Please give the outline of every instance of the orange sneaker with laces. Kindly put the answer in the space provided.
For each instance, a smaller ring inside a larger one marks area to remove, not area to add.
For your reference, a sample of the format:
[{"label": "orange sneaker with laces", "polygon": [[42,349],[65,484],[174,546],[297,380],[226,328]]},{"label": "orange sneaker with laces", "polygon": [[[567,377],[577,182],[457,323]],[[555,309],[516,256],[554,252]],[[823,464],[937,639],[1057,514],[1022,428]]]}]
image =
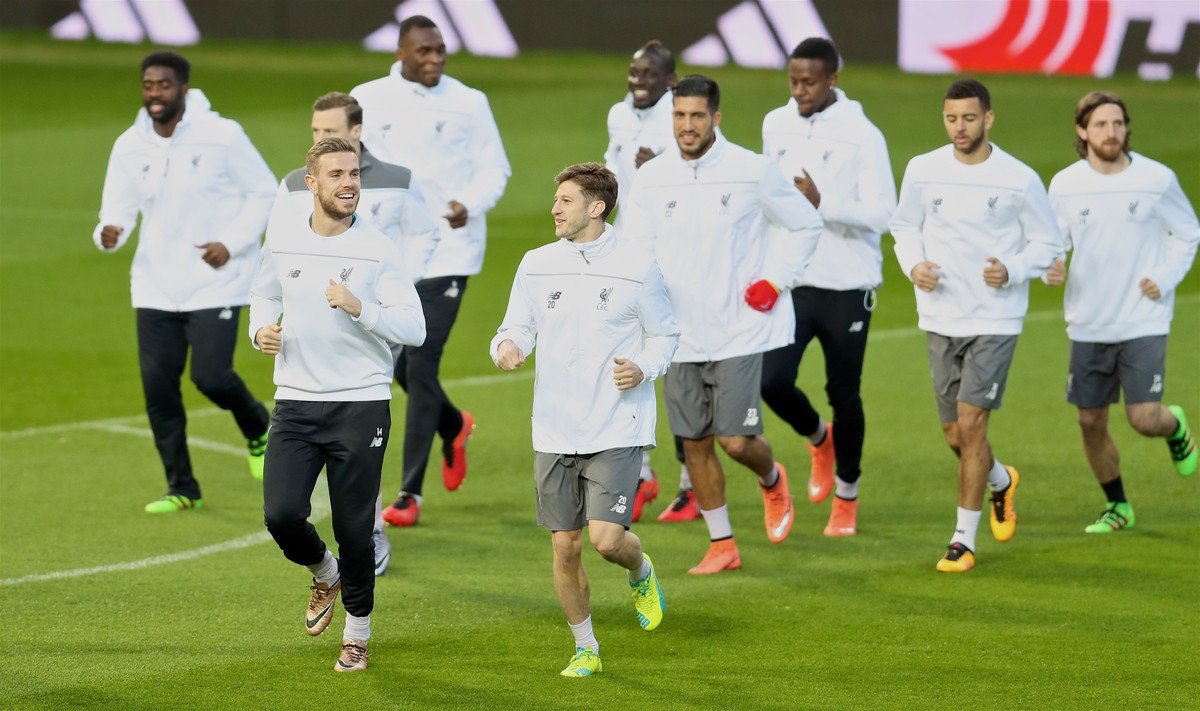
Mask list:
[{"label": "orange sneaker with laces", "polygon": [[793,501],[788,486],[786,469],[776,461],[775,466],[778,473],[778,480],[771,488],[761,487],[764,505],[764,523],[769,540],[775,543],[779,543],[786,539],[791,529],[794,519]]},{"label": "orange sneaker with laces", "polygon": [[856,535],[857,500],[847,500],[835,497],[833,501],[830,517],[826,526],[823,531],[824,535],[829,537],[852,536]]},{"label": "orange sneaker with laces", "polygon": [[835,461],[833,423],[826,423],[826,436],[820,445],[806,444],[812,457],[810,476],[808,484],[808,497],[811,502],[816,503],[822,502],[828,497],[834,486]]},{"label": "orange sneaker with laces", "polygon": [[713,574],[728,570],[736,570],[741,567],[740,556],[733,538],[716,541],[712,541],[702,561],[696,566],[688,570],[689,574],[699,575],[704,574]]}]

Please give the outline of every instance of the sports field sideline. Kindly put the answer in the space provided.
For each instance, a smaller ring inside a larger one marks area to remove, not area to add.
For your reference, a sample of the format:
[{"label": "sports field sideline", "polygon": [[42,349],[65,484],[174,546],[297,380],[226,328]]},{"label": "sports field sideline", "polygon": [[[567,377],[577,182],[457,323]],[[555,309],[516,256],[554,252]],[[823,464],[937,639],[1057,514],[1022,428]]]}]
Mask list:
[{"label": "sports field sideline", "polygon": [[[605,673],[581,685],[556,675],[571,642],[550,586],[548,536],[534,525],[529,442],[530,374],[500,374],[486,355],[516,264],[524,250],[552,239],[549,211],[553,173],[568,163],[599,159],[605,145],[604,114],[623,94],[627,56],[532,53],[512,61],[451,56],[447,72],[488,93],[515,173],[490,222],[485,272],[473,280],[442,368],[448,389],[479,421],[467,482],[457,493],[430,486],[420,527],[390,531],[396,557],[378,586],[370,671],[347,679],[329,672],[335,643],[300,631],[307,577],[283,560],[262,527],[261,489],[245,472],[243,445],[232,423],[187,385],[193,458],[207,494],[203,512],[158,518],[140,512],[163,485],[142,409],[127,274],[132,250],[102,256],[90,242],[108,150],[138,109],[137,63],[147,48],[58,43],[0,34],[0,491],[0,588],[14,607],[0,639],[9,659],[0,673],[0,706],[15,708],[281,708],[315,704],[383,708],[782,708],[1186,708],[1200,683],[1193,652],[1200,600],[1200,482],[1178,478],[1161,443],[1140,438],[1113,412],[1127,489],[1139,508],[1137,529],[1098,541],[1081,533],[1103,505],[1082,454],[1073,410],[1061,398],[1068,354],[1058,291],[1035,282],[1004,408],[992,419],[996,452],[1021,470],[1020,523],[1015,540],[1002,546],[981,535],[978,567],[965,577],[933,573],[954,508],[954,465],[939,432],[911,290],[885,244],[885,277],[863,378],[868,430],[857,538],[831,541],[820,534],[828,510],[798,500],[796,528],[781,546],[765,541],[758,493],[749,476],[730,467],[730,501],[745,567],[739,572],[695,580],[684,572],[704,551],[703,524],[654,524],[665,499],[652,503],[637,530],[659,567],[669,606],[663,626],[650,636],[636,627],[624,578],[588,553],[597,631],[605,647]],[[213,42],[188,50],[194,80],[221,113],[240,121],[277,176],[302,164],[312,98],[384,74],[390,59],[352,47],[268,46]],[[1070,109],[1089,88],[1114,88],[1130,103],[1134,148],[1174,168],[1194,205],[1200,197],[1200,137],[1194,127],[1200,96],[1194,78],[1153,85],[1126,79],[987,78],[997,116],[993,140],[1048,178],[1073,159]],[[839,85],[860,102],[887,137],[897,182],[909,157],[946,142],[937,112],[947,79],[858,66],[850,59]],[[1168,356],[1167,398],[1200,422],[1200,278],[1195,268],[1181,287]],[[788,99],[783,72],[711,70],[722,86],[726,136],[756,150],[762,115]],[[256,395],[269,400],[271,362],[240,345],[237,366]],[[767,432],[785,466],[803,473],[809,455],[778,420],[768,419]],[[802,386],[820,393],[820,349],[812,349],[802,370]],[[667,446],[652,455],[665,489],[672,489],[677,470]],[[400,447],[390,450],[384,491],[398,486]]]}]

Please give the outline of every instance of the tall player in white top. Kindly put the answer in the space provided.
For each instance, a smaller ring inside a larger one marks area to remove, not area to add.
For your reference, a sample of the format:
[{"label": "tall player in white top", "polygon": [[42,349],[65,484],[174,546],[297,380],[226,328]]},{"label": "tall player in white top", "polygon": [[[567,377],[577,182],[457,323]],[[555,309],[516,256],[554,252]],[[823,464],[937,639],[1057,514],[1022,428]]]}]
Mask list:
[{"label": "tall player in white top", "polygon": [[[1076,149],[1082,159],[1058,173],[1050,183],[1050,198],[1061,229],[1074,250],[1064,307],[1071,347],[1066,399],[1078,409],[1085,455],[1108,501],[1098,521],[1084,528],[1087,533],[1109,533],[1134,526],[1134,512],[1125,495],[1119,469],[1119,454],[1108,429],[1109,406],[1118,401],[1118,389],[1123,390],[1129,424],[1143,436],[1165,438],[1176,470],[1185,477],[1195,473],[1198,455],[1182,406],[1162,406],[1167,338],[1173,313],[1174,290],[1192,264],[1200,241],[1200,224],[1174,173],[1166,166],[1129,150],[1129,115],[1123,100],[1114,93],[1095,91],[1083,96],[1075,111]],[[1062,284],[1065,271],[1061,259],[1046,276],[1047,283]]]},{"label": "tall player in white top", "polygon": [[[616,175],[620,189],[617,197],[618,211],[613,224],[618,228],[625,227],[629,210],[620,207],[629,203],[629,196],[636,173],[643,164],[674,145],[673,112],[673,88],[677,82],[674,56],[659,40],[650,40],[633,54],[627,73],[628,95],[611,107],[607,117],[609,141],[605,154],[605,166]],[[681,438],[675,438],[675,454],[681,465],[680,485],[678,495],[658,517],[659,522],[682,522],[697,519],[700,515],[684,460]],[[646,453],[643,457],[640,482],[634,501],[633,522],[639,521],[645,504],[655,499],[659,492],[659,484]]]},{"label": "tall player in white top", "polygon": [[890,223],[899,264],[915,285],[920,328],[926,331],[932,378],[945,440],[959,458],[957,526],[946,553],[936,566],[942,572],[965,572],[974,566],[975,537],[986,483],[991,489],[991,526],[994,537],[1003,543],[1013,537],[1016,521],[1013,499],[1020,474],[994,457],[986,434],[990,411],[1000,407],[1009,368],[1028,305],[1028,279],[1043,275],[1063,247],[1040,176],[987,139],[994,117],[987,88],[973,78],[954,81],[944,97],[943,120],[952,144],[913,158],[907,166],[896,211]]}]

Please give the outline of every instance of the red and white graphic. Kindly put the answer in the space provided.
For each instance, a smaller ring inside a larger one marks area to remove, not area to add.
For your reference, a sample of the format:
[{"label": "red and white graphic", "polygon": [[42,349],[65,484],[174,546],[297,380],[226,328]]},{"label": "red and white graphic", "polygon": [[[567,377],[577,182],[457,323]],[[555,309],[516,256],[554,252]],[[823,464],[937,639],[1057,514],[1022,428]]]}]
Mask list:
[{"label": "red and white graphic", "polygon": [[1165,79],[1180,71],[1200,75],[1200,2],[1184,0],[901,0],[899,23],[899,65],[907,71],[927,73],[996,73],[1005,72],[1111,76],[1118,68],[1134,70],[1145,79]]}]

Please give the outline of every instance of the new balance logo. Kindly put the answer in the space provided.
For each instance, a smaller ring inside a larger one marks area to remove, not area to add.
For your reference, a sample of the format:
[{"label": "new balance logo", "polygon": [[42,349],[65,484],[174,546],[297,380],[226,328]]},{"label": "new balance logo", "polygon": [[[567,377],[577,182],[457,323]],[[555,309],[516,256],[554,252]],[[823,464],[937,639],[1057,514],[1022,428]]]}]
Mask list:
[{"label": "new balance logo", "polygon": [[287,273],[287,277],[292,279],[297,278],[301,275],[301,269],[295,269],[291,270]]},{"label": "new balance logo", "polygon": [[939,209],[943,201],[943,198],[939,197],[934,199],[931,203],[931,214],[938,214]]},{"label": "new balance logo", "polygon": [[1079,211],[1079,224],[1086,225],[1088,217],[1090,213],[1090,208],[1085,208]]},{"label": "new balance logo", "polygon": [[673,200],[667,203],[665,207],[665,217],[669,218],[672,216],[673,210],[676,206],[677,202]]},{"label": "new balance logo", "polygon": [[851,324],[849,328],[849,332],[854,333],[863,331],[864,323],[863,321],[856,321]]},{"label": "new balance logo", "polygon": [[451,284],[444,293],[444,296],[451,298],[456,298],[460,295],[461,291],[458,284],[456,279],[452,280]]},{"label": "new balance logo", "polygon": [[620,514],[624,514],[627,509],[627,496],[619,496],[618,501],[608,510]]},{"label": "new balance logo", "polygon": [[231,308],[227,307],[219,311],[218,318],[221,320],[231,320],[233,316],[233,312]]},{"label": "new balance logo", "polygon": [[372,439],[370,444],[370,448],[377,448],[383,445],[383,428],[377,428],[376,432],[376,436]]},{"label": "new balance logo", "polygon": [[547,300],[547,309],[554,309],[556,305],[558,299],[561,297],[562,293],[561,291],[553,291],[548,294]]},{"label": "new balance logo", "polygon": [[994,400],[998,396],[998,392],[999,384],[994,382],[986,395],[985,394],[985,399],[990,400]]},{"label": "new balance logo", "polygon": [[756,426],[759,422],[759,414],[757,408],[748,408],[747,411],[746,416],[743,422],[743,426]]},{"label": "new balance logo", "polygon": [[1148,392],[1156,394],[1163,392],[1163,378],[1161,374],[1155,374],[1151,385]]}]

